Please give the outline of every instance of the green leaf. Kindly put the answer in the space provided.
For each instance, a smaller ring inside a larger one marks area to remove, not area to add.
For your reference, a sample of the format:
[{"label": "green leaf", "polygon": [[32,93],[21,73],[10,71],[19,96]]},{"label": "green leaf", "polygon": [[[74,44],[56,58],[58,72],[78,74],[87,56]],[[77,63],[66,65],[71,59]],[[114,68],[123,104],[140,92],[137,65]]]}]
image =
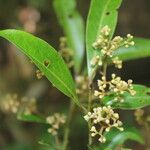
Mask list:
[{"label": "green leaf", "polygon": [[3,150],[33,150],[33,147],[27,142],[21,143],[23,142],[15,142],[13,143],[8,143],[4,146]]},{"label": "green leaf", "polygon": [[136,128],[127,126],[125,128],[124,126],[124,131],[122,131],[122,132],[117,129],[113,129],[109,132],[105,134],[106,140],[107,138],[107,143],[103,145],[105,148],[109,149],[113,149],[113,150],[118,146],[124,144],[127,140],[131,140],[141,143],[139,144],[144,144],[144,140],[143,138]]},{"label": "green leaf", "polygon": [[91,59],[92,59],[95,54],[95,50],[92,47],[93,42],[95,41],[100,32],[101,28],[102,28],[106,25],[108,25],[111,29],[111,37],[113,36],[115,28],[116,28],[117,18],[118,18],[118,14],[117,10],[121,4],[121,0],[91,0],[91,3],[89,12],[87,21],[86,36],[86,45],[87,55],[88,71],[89,77],[92,78],[93,74],[93,69],[90,64]]},{"label": "green leaf", "polygon": [[112,105],[113,108],[126,109],[136,109],[144,107],[150,105],[150,88],[146,87],[147,86],[138,85],[134,85],[134,89],[136,92],[137,93],[133,96],[132,96],[128,93],[126,93],[122,96],[124,97],[124,102],[120,103],[121,102],[114,102],[114,96],[109,96],[105,97],[104,101],[103,101],[105,105]]},{"label": "green leaf", "polygon": [[22,121],[31,122],[42,123],[46,124],[46,123],[45,119],[39,116],[31,114],[27,115],[23,114],[18,114],[17,117],[18,120]]},{"label": "green leaf", "polygon": [[56,14],[60,24],[63,29],[64,33],[67,38],[69,45],[74,51],[74,55],[75,67],[76,72],[78,72],[80,71],[83,58],[84,50],[84,23],[82,18],[79,13],[76,9],[76,1],[74,0],[54,0],[54,6]]},{"label": "green leaf", "polygon": [[135,46],[131,46],[128,48],[122,47],[118,49],[115,53],[115,55],[119,57],[120,59],[125,60],[129,60],[141,58],[148,57],[150,57],[150,41],[149,39],[135,38],[132,40],[135,42]]},{"label": "green leaf", "polygon": [[55,139],[55,137],[47,132],[47,128],[45,129],[42,128],[40,131],[40,135],[39,142],[38,141],[39,146],[37,147],[41,147],[38,149],[40,150],[42,149],[40,148],[45,148],[41,150],[55,150],[57,149],[57,145]]},{"label": "green leaf", "polygon": [[[79,102],[77,96],[76,97],[75,86],[72,77],[64,61],[61,56],[57,53],[53,47],[52,47],[47,43],[39,38],[36,37],[28,33],[22,31],[16,30],[3,30],[1,31],[0,32],[0,36],[6,39],[12,43],[16,46],[32,60],[36,65],[44,74],[53,85],[66,95],[72,99],[73,99],[74,102],[79,105]],[[49,63],[46,64],[45,61]]]},{"label": "green leaf", "polygon": [[94,150],[113,150],[117,149],[117,147],[123,144],[128,140],[130,140],[138,142],[141,144],[144,144],[144,140],[140,133],[136,128],[132,127],[131,126],[133,125],[127,126],[128,125],[124,126],[124,131],[119,131],[119,130],[114,128],[109,131],[111,132],[105,132],[104,136],[106,137],[106,143],[102,144],[99,145],[94,147]]}]

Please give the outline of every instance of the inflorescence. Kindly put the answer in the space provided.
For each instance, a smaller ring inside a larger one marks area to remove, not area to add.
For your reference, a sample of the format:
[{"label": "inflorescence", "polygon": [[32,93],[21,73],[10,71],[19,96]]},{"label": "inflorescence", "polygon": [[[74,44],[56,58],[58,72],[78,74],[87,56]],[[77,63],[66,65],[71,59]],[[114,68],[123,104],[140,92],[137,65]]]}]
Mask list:
[{"label": "inflorescence", "polygon": [[97,136],[98,134],[99,138],[98,140],[103,143],[105,143],[106,139],[103,134],[105,131],[108,132],[109,132],[112,127],[114,127],[120,130],[121,131],[123,131],[122,123],[119,119],[119,114],[114,112],[111,107],[112,106],[106,106],[108,107],[103,106],[105,107],[98,107],[93,109],[93,112],[88,112],[88,114],[84,116],[84,118],[87,122],[91,121],[92,125],[91,130],[90,128],[91,136],[93,137]]},{"label": "inflorescence", "polygon": [[100,34],[97,39],[93,44],[94,45],[92,45],[94,49],[99,51],[100,50],[102,54],[101,55],[101,56],[98,55],[94,56],[92,60],[91,61],[91,65],[93,66],[98,65],[102,66],[103,62],[103,57],[112,58],[112,62],[116,65],[114,66],[120,69],[122,68],[122,61],[117,57],[113,57],[114,52],[119,48],[125,46],[126,48],[130,46],[132,46],[134,45],[133,36],[129,34],[128,33],[126,38],[123,38],[119,36],[114,37],[111,41],[110,38],[111,29],[106,25],[107,26],[104,26],[100,32]]},{"label": "inflorescence", "polygon": [[53,114],[55,115],[49,116],[46,118],[46,122],[50,125],[52,126],[49,128],[48,127],[48,132],[52,134],[54,136],[56,136],[58,134],[58,130],[62,124],[63,125],[66,121],[66,116],[58,113]]},{"label": "inflorescence", "polygon": [[106,81],[106,77],[104,76],[102,76],[101,80],[99,80],[97,81],[98,87],[99,90],[95,90],[94,92],[94,96],[99,97],[97,98],[101,99],[105,96],[111,94],[116,94],[115,100],[121,102],[125,101],[124,100],[122,96],[125,92],[127,92],[131,94],[132,96],[136,94],[136,91],[134,90],[133,89],[132,81],[133,82],[130,78],[127,82],[121,79],[122,78],[115,75],[117,74],[113,74],[111,75],[112,79],[110,81]]},{"label": "inflorescence", "polygon": [[[104,26],[100,32],[100,34],[96,41],[93,44],[94,49],[98,51],[100,50],[101,52],[101,54],[96,56],[91,60],[91,64],[94,65],[99,65],[103,66],[104,64],[102,63],[109,63],[105,61],[110,61],[114,64],[116,68],[121,69],[122,67],[122,60],[119,59],[119,57],[114,56],[114,52],[119,48],[124,46],[126,47],[133,46],[134,44],[132,35],[129,34],[128,33],[126,38],[123,38],[119,36],[114,37],[111,41],[110,38],[111,29],[106,25],[107,26]],[[104,75],[103,73],[101,79],[97,81],[98,85],[98,90],[95,90],[94,93],[95,96],[100,98],[101,99],[105,96],[111,94],[115,94],[116,96],[114,100],[121,102],[125,101],[124,100],[122,96],[125,93],[123,92],[127,92],[131,94],[131,95],[135,95],[136,93],[136,91],[134,91],[132,83],[133,82],[130,78],[127,82],[123,80],[115,74],[113,73],[111,76],[112,79],[109,81],[106,80],[106,74]]]},{"label": "inflorescence", "polygon": [[20,102],[18,100],[18,95],[16,94],[12,94],[14,95],[7,94],[3,99],[0,104],[0,106],[1,110],[5,113],[12,113],[16,114],[19,108],[20,104]]},{"label": "inflorescence", "polygon": [[137,109],[134,114],[135,116],[135,118],[137,122],[139,125],[144,126],[148,129],[150,128],[150,115],[147,114],[144,110],[145,109]]},{"label": "inflorescence", "polygon": [[24,97],[20,99],[19,99],[17,94],[7,94],[7,95],[3,97],[2,101],[0,103],[0,109],[5,113],[11,113],[16,114],[20,112],[20,110],[21,110],[23,114],[28,115],[34,113],[38,112],[37,111],[36,99],[32,98],[28,98]]},{"label": "inflorescence", "polygon": [[79,96],[83,98],[86,97],[87,97],[88,93],[88,77],[86,76],[80,75],[75,78],[76,82],[76,92]]},{"label": "inflorescence", "polygon": [[[106,25],[101,29],[100,34],[92,46],[96,52],[94,53],[96,54],[91,60],[91,67],[102,66],[100,67],[104,69],[101,72],[101,77],[98,81],[97,79],[98,90],[94,90],[94,96],[98,97],[101,101],[106,96],[110,95],[114,95],[114,102],[124,102],[124,99],[123,94],[126,92],[132,95],[132,96],[136,94],[136,92],[133,87],[132,82],[133,82],[130,78],[127,82],[121,79],[122,78],[113,73],[111,75],[111,79],[107,81],[107,65],[110,63],[114,64],[115,68],[121,69],[122,67],[122,60],[119,59],[115,54],[118,49],[123,46],[127,48],[134,45],[133,36],[129,34],[127,34],[126,38],[123,38],[119,36],[114,37],[111,41],[111,29]],[[111,106],[103,106],[105,107],[101,107],[93,108],[93,112],[88,112],[88,114],[84,116],[84,119],[91,124],[92,124],[90,128],[91,136],[94,137],[98,135],[99,136],[99,140],[101,143],[105,143],[106,139],[104,135],[104,131],[109,132],[111,128],[115,127],[121,131],[123,131],[122,123],[119,119],[119,114],[114,112]]]},{"label": "inflorescence", "polygon": [[60,40],[60,46],[59,44],[60,51],[59,51],[61,55],[65,60],[65,61],[70,69],[72,66],[73,68],[74,64],[73,57],[74,53],[72,49],[70,48],[69,48],[66,37],[61,37]]}]

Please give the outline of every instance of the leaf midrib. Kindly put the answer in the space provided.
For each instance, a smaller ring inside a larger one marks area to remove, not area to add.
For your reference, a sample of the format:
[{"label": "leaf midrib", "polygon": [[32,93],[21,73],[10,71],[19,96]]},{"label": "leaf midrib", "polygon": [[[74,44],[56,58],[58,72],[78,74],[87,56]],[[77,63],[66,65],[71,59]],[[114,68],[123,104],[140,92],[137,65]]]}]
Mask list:
[{"label": "leaf midrib", "polygon": [[[108,0],[104,8],[103,9],[102,13],[100,18],[101,18],[99,23],[98,30],[99,31],[99,30],[102,24],[102,21],[104,17],[105,11],[107,10],[108,4],[109,4],[111,0]],[[92,72],[90,70],[92,70],[89,64],[90,64],[90,61],[88,61],[88,69],[89,67],[88,71],[89,70],[88,72]],[[93,43],[90,43],[91,41],[90,42],[86,41],[88,42],[87,47],[88,52],[91,44]],[[98,32],[97,31],[96,39],[98,36],[99,32]],[[89,53],[87,53],[89,58],[91,59]],[[89,16],[88,19],[87,26],[89,23]],[[88,33],[86,36],[86,40],[88,35]],[[91,10],[90,8],[90,12],[91,14]],[[89,30],[88,28],[90,27],[86,28]],[[86,30],[86,32],[87,32],[87,31]],[[90,74],[91,73],[89,73],[89,74]],[[89,45],[89,44],[90,44],[90,45]]]},{"label": "leaf midrib", "polygon": [[53,72],[49,69],[42,64],[44,63],[42,63],[37,59],[35,59],[37,58],[29,55],[29,57],[30,57],[35,60],[43,67],[49,72],[61,83],[62,83],[62,84],[68,91],[73,97],[74,99],[75,96],[70,88],[67,88],[69,87],[65,84],[66,83],[62,81],[59,77],[60,76],[58,76]]},{"label": "leaf midrib", "polygon": [[[47,70],[61,83],[62,83],[62,84],[73,97],[71,98],[74,98],[75,101],[76,97],[77,96],[75,96],[70,88],[68,88],[68,86],[61,80],[60,79],[57,75],[50,70],[46,68],[40,61],[37,61],[39,60],[29,54],[28,54],[22,50],[25,48],[23,48],[17,44],[17,46],[17,47],[23,51],[23,53],[24,53],[29,57],[35,60],[41,65],[43,66],[41,67],[45,67],[46,71]],[[8,39],[10,38],[7,38],[1,34],[0,35],[0,36],[6,39],[15,45],[16,46],[16,44],[13,42],[11,42],[12,41]]]}]

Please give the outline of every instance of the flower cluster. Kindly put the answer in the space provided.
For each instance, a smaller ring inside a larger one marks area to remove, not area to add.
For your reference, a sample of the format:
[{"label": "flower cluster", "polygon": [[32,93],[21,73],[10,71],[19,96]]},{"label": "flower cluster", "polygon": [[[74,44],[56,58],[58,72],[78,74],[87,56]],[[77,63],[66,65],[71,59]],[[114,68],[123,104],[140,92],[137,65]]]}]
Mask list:
[{"label": "flower cluster", "polygon": [[110,84],[110,90],[111,90],[117,94],[119,95],[120,94],[124,94],[125,91],[129,92],[132,96],[136,94],[136,92],[137,91],[133,90],[133,87],[132,82],[134,82],[130,79],[126,82],[120,79],[122,78],[115,75],[117,74],[112,74],[112,79],[109,84]]},{"label": "flower cluster", "polygon": [[61,37],[60,39],[60,43],[59,48],[60,46],[60,51],[59,51],[62,56],[65,60],[68,65],[69,68],[73,67],[74,63],[74,61],[72,59],[74,54],[72,49],[69,48],[67,43],[67,39],[65,37]]},{"label": "flower cluster", "polygon": [[17,98],[18,98],[17,94],[12,95],[8,94],[8,96],[7,94],[1,102],[0,107],[2,111],[6,113],[10,113],[10,112],[15,114],[15,112],[16,114],[19,108],[20,104],[20,103]]},{"label": "flower cluster", "polygon": [[108,82],[106,81],[106,77],[104,76],[102,76],[101,80],[96,81],[98,82],[99,91],[95,90],[94,92],[94,96],[98,96],[101,100],[106,94],[106,89]]},{"label": "flower cluster", "polygon": [[39,70],[36,70],[36,75],[37,79],[41,79],[44,75],[44,73]]},{"label": "flower cluster", "polygon": [[121,95],[122,95],[126,92],[130,93],[132,96],[136,94],[136,91],[133,89],[132,80],[129,79],[127,82],[121,79],[121,77],[119,77],[114,74],[110,75],[112,76],[112,79],[110,81],[106,81],[106,77],[104,76],[102,76],[101,80],[98,80],[98,86],[99,90],[95,90],[94,93],[95,96],[97,97],[97,96],[101,99],[106,95],[112,94],[112,92],[116,94],[115,100],[122,102],[124,101],[122,97],[121,99]]},{"label": "flower cluster", "polygon": [[98,65],[98,66],[102,66],[102,60],[100,56],[98,55],[97,55],[93,57],[90,63],[92,67],[93,66]]},{"label": "flower cluster", "polygon": [[96,41],[93,44],[93,48],[96,49],[101,50],[101,52],[105,55],[110,56],[108,57],[112,57],[112,53],[117,49],[120,47],[124,46],[126,47],[133,46],[134,44],[133,40],[132,42],[133,36],[129,34],[127,34],[127,36],[124,40],[122,37],[118,36],[114,37],[111,41],[110,38],[110,31],[111,31],[109,27],[107,25],[105,26],[101,29],[100,34]]},{"label": "flower cluster", "polygon": [[33,98],[29,99],[25,97],[24,97],[20,99],[19,99],[17,94],[7,94],[2,100],[0,103],[0,109],[5,113],[13,113],[15,114],[21,110],[23,114],[28,115],[36,112],[37,110],[36,104],[36,100]]},{"label": "flower cluster", "polygon": [[121,69],[122,67],[122,60],[119,59],[119,57],[114,57],[112,60],[112,61],[116,68]]},{"label": "flower cluster", "polygon": [[36,113],[37,112],[37,108],[36,99],[34,98],[29,99],[25,97],[24,96],[21,100],[21,105],[23,106],[22,110],[23,108],[23,113],[26,115],[31,115],[29,114]]},{"label": "flower cluster", "polygon": [[[129,34],[128,33],[126,38],[123,38],[119,36],[114,37],[111,41],[110,38],[111,29],[107,26],[107,25],[105,26],[101,29],[100,34],[96,40],[93,44],[94,45],[92,45],[94,49],[99,51],[100,49],[101,51],[101,56],[97,55],[92,58],[91,63],[92,66],[96,65],[100,65],[101,67],[103,60],[102,62],[103,57],[112,58],[115,51],[119,48],[125,46],[126,48],[130,46],[133,46],[134,45],[133,36]],[[122,68],[122,61],[117,57],[116,57],[112,59],[112,61],[115,65],[118,69]]]},{"label": "flower cluster", "polygon": [[111,107],[112,106],[106,106],[108,107],[103,106],[105,107],[101,107],[95,108],[94,107],[93,112],[88,112],[88,114],[84,116],[84,118],[87,122],[91,121],[92,125],[91,130],[90,128],[91,134],[91,136],[94,137],[98,135],[99,137],[99,139],[98,139],[101,143],[105,143],[106,139],[103,134],[106,131],[107,132],[111,131],[109,130],[114,127],[120,130],[121,131],[123,131],[122,123],[119,119],[119,114],[114,112]]},{"label": "flower cluster", "polygon": [[[91,59],[91,64],[92,66],[97,65],[101,65],[103,68],[104,62],[105,64],[109,63],[106,61],[112,61],[116,68],[121,69],[122,67],[122,60],[119,59],[119,57],[114,57],[113,55],[116,50],[120,47],[124,46],[126,47],[133,46],[134,44],[133,40],[133,36],[129,34],[128,33],[126,38],[123,38],[119,36],[114,37],[111,41],[110,38],[111,29],[106,25],[101,29],[100,34],[96,40],[93,44],[94,49],[98,51],[101,50],[101,55],[94,56],[92,60]],[[112,94],[112,92],[116,94],[118,96],[114,99],[122,102],[123,102],[123,99],[121,97],[122,94],[124,94],[124,92],[128,92],[132,95],[135,95],[136,93],[133,89],[132,80],[128,80],[127,82],[123,81],[120,77],[118,77],[114,74],[112,74],[112,78],[111,81],[107,81],[106,78],[106,74],[102,73],[103,76],[102,76],[100,80],[98,80],[98,86],[99,90],[95,90],[94,93],[95,96],[100,98],[101,99],[106,95]]]},{"label": "flower cluster", "polygon": [[137,109],[134,114],[135,116],[135,118],[138,124],[146,127],[146,128],[150,128],[150,114],[149,116],[146,112],[145,113],[143,109]]},{"label": "flower cluster", "polygon": [[76,90],[77,94],[81,95],[82,96],[87,96],[88,95],[87,91],[88,93],[88,77],[86,76],[82,76],[80,75],[76,77],[76,81],[77,89]]},{"label": "flower cluster", "polygon": [[56,136],[58,134],[58,130],[62,124],[64,124],[66,121],[66,116],[64,115],[58,114],[60,113],[55,113],[54,115],[50,116],[49,115],[46,119],[46,122],[50,125],[52,126],[49,128],[48,127],[48,132],[52,134],[54,136]]},{"label": "flower cluster", "polygon": [[136,121],[139,122],[137,123],[141,125],[145,122],[143,122],[144,110],[142,109],[137,109],[134,114],[136,118]]}]

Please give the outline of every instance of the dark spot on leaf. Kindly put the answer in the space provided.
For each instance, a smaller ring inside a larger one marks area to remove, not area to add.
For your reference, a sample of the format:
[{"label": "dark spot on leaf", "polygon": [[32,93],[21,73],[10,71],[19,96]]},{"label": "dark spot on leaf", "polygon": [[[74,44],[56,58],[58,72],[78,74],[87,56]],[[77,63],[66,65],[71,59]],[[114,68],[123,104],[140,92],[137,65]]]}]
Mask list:
[{"label": "dark spot on leaf", "polygon": [[46,67],[50,64],[50,61],[46,60],[45,59],[44,64]]},{"label": "dark spot on leaf", "polygon": [[73,18],[73,14],[69,14],[68,16],[69,18]]},{"label": "dark spot on leaf", "polygon": [[140,103],[143,103],[143,100],[140,100]]},{"label": "dark spot on leaf", "polygon": [[106,15],[110,15],[110,12],[106,12]]},{"label": "dark spot on leaf", "polygon": [[148,95],[150,95],[150,91],[145,93]]}]

